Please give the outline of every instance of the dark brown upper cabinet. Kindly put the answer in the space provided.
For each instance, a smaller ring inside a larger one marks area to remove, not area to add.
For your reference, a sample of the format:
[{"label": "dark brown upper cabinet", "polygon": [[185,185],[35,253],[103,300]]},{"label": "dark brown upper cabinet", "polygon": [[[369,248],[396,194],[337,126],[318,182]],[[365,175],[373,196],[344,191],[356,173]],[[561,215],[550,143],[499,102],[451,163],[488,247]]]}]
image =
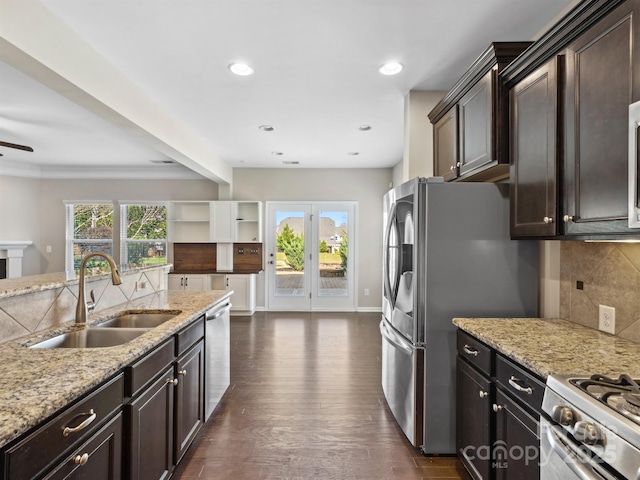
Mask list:
[{"label": "dark brown upper cabinet", "polygon": [[503,82],[510,90],[511,138],[512,145],[511,190],[511,233],[514,238],[525,237],[574,239],[614,239],[637,231],[628,228],[628,114],[630,104],[640,99],[640,0],[585,0],[578,5],[502,72]]},{"label": "dark brown upper cabinet", "polygon": [[432,110],[428,116],[433,125],[434,139],[434,175],[444,177],[446,181],[496,181],[509,176],[508,93],[498,75],[503,69],[529,46],[532,42],[494,42],[478,58],[445,96]]},{"label": "dark brown upper cabinet", "polygon": [[543,236],[553,237],[558,233],[558,207],[556,191],[557,185],[558,152],[557,143],[558,98],[560,89],[558,72],[561,71],[561,58],[559,57],[545,64],[519,82],[510,92],[511,116],[511,154],[512,160],[510,172],[510,216],[512,237]]}]

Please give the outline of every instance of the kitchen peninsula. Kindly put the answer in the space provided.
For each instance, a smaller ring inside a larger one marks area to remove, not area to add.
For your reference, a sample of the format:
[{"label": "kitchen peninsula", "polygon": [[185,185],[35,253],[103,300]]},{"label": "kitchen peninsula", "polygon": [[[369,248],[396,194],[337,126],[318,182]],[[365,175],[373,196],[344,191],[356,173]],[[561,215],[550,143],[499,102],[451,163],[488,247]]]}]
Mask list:
[{"label": "kitchen peninsula", "polygon": [[[170,391],[167,404],[175,418],[168,422],[177,428],[181,413],[177,407],[180,401],[181,388],[195,381],[195,387],[201,397],[204,389],[201,363],[199,377],[192,381],[196,365],[181,365],[181,360],[197,356],[202,361],[206,312],[228,299],[232,291],[166,291],[166,277],[169,266],[122,271],[123,286],[113,286],[101,275],[87,283],[87,289],[100,287],[102,296],[117,298],[109,289],[122,290],[129,300],[92,313],[86,327],[69,319],[30,334],[7,340],[0,344],[0,355],[5,367],[0,371],[0,449],[2,449],[2,478],[14,479],[13,468],[18,460],[11,461],[11,454],[37,438],[55,432],[52,450],[39,451],[39,457],[50,455],[53,450],[57,456],[46,458],[46,465],[34,467],[39,476],[53,469],[67,468],[64,459],[85,441],[79,434],[76,442],[75,431],[85,430],[92,434],[118,420],[120,427],[127,414],[136,415],[135,402],[160,381],[164,392]],[[156,327],[146,330],[132,340],[117,346],[103,348],[28,348],[44,340],[66,332],[87,328],[100,331],[99,324],[122,313],[168,312],[175,316]],[[58,298],[67,289],[77,289],[77,280],[66,281],[58,275],[39,275],[41,282],[27,285],[25,279],[2,280],[0,287],[0,306],[7,310],[21,300],[25,301],[39,294],[55,291]],[[97,398],[105,392],[120,401],[106,410],[99,407],[83,408],[64,420],[74,432],[70,437],[53,427],[42,428],[43,425],[52,425],[70,407],[82,406],[85,398]],[[122,471],[133,470],[137,457],[127,451],[126,441],[122,441]],[[179,460],[170,447],[168,456],[175,465]],[[168,389],[162,376],[169,374],[172,379]],[[83,459],[81,455],[75,463],[84,466],[89,456]],[[202,422],[203,408],[197,407],[198,421]],[[174,450],[183,454],[190,442]],[[149,294],[139,296],[134,295],[137,288]],[[98,419],[92,427],[94,408]],[[125,432],[131,421],[124,421]],[[16,308],[16,311],[28,311],[28,308]],[[60,462],[63,467],[54,467],[53,464]]]}]

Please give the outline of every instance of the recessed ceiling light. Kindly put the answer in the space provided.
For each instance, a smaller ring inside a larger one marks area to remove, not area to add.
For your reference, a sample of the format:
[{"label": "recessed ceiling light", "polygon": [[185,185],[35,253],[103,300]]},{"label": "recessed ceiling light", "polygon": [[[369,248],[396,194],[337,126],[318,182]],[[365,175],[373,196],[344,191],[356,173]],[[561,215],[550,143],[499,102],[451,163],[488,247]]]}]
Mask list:
[{"label": "recessed ceiling light", "polygon": [[258,128],[263,131],[270,132],[275,130],[275,128],[273,126],[269,125],[260,125]]},{"label": "recessed ceiling light", "polygon": [[348,152],[348,155],[352,156],[356,156],[359,155],[359,152],[355,151],[352,151]]},{"label": "recessed ceiling light", "polygon": [[403,70],[403,66],[401,63],[395,62],[388,62],[380,67],[378,72],[384,75],[395,75],[399,73]]},{"label": "recessed ceiling light", "polygon": [[235,74],[241,76],[246,76],[251,75],[254,73],[254,69],[250,66],[246,64],[242,63],[233,63],[229,65],[229,67],[230,71]]},{"label": "recessed ceiling light", "polygon": [[361,131],[367,131],[371,130],[372,127],[369,125],[361,125],[357,128]]},{"label": "recessed ceiling light", "polygon": [[283,152],[277,151],[272,151],[271,153],[272,155],[279,156],[283,155]]}]

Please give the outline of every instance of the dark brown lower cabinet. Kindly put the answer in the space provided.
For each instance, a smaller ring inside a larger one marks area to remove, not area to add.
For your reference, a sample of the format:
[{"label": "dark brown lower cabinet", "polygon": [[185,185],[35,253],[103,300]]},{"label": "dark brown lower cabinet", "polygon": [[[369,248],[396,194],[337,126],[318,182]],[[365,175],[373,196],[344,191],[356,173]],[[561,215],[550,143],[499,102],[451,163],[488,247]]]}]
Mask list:
[{"label": "dark brown lower cabinet", "polygon": [[122,448],[123,426],[123,415],[120,411],[116,416],[105,425],[72,454],[56,469],[44,478],[50,480],[120,480],[122,476]]},{"label": "dark brown lower cabinet", "polygon": [[130,422],[129,463],[129,479],[134,480],[162,480],[168,478],[173,470],[173,429],[174,407],[174,369],[173,365],[168,368],[148,387],[130,403],[126,407]]},{"label": "dark brown lower cabinet", "polygon": [[456,447],[459,457],[467,469],[475,479],[489,479],[491,472],[491,409],[494,386],[493,382],[476,370],[464,360],[458,357],[457,362],[456,429]]},{"label": "dark brown lower cabinet", "polygon": [[498,388],[496,388],[496,415],[495,420],[496,434],[493,452],[493,460],[496,480],[536,480],[540,478],[539,465],[539,450],[538,421],[531,414]]},{"label": "dark brown lower cabinet", "polygon": [[177,464],[193,441],[204,421],[204,342],[200,341],[190,350],[179,358],[176,364],[176,377],[178,381],[176,388],[175,411],[175,446],[174,459]]}]

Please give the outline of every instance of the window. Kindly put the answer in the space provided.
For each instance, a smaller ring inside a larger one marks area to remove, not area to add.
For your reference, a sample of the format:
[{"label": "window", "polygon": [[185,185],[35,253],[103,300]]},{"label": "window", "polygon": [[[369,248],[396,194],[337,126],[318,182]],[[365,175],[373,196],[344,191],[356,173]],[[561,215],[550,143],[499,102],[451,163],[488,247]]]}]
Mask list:
[{"label": "window", "polygon": [[[84,256],[90,252],[100,251],[113,255],[113,240],[114,208],[112,203],[67,203],[66,208],[66,244],[65,269],[69,272],[77,271]],[[87,269],[106,267],[107,262],[100,257],[94,257],[87,264]]]},{"label": "window", "polygon": [[123,204],[120,208],[120,234],[121,238],[120,247],[120,260],[122,265],[139,266],[145,266],[161,264],[165,264],[167,260],[167,207],[163,204]]}]

